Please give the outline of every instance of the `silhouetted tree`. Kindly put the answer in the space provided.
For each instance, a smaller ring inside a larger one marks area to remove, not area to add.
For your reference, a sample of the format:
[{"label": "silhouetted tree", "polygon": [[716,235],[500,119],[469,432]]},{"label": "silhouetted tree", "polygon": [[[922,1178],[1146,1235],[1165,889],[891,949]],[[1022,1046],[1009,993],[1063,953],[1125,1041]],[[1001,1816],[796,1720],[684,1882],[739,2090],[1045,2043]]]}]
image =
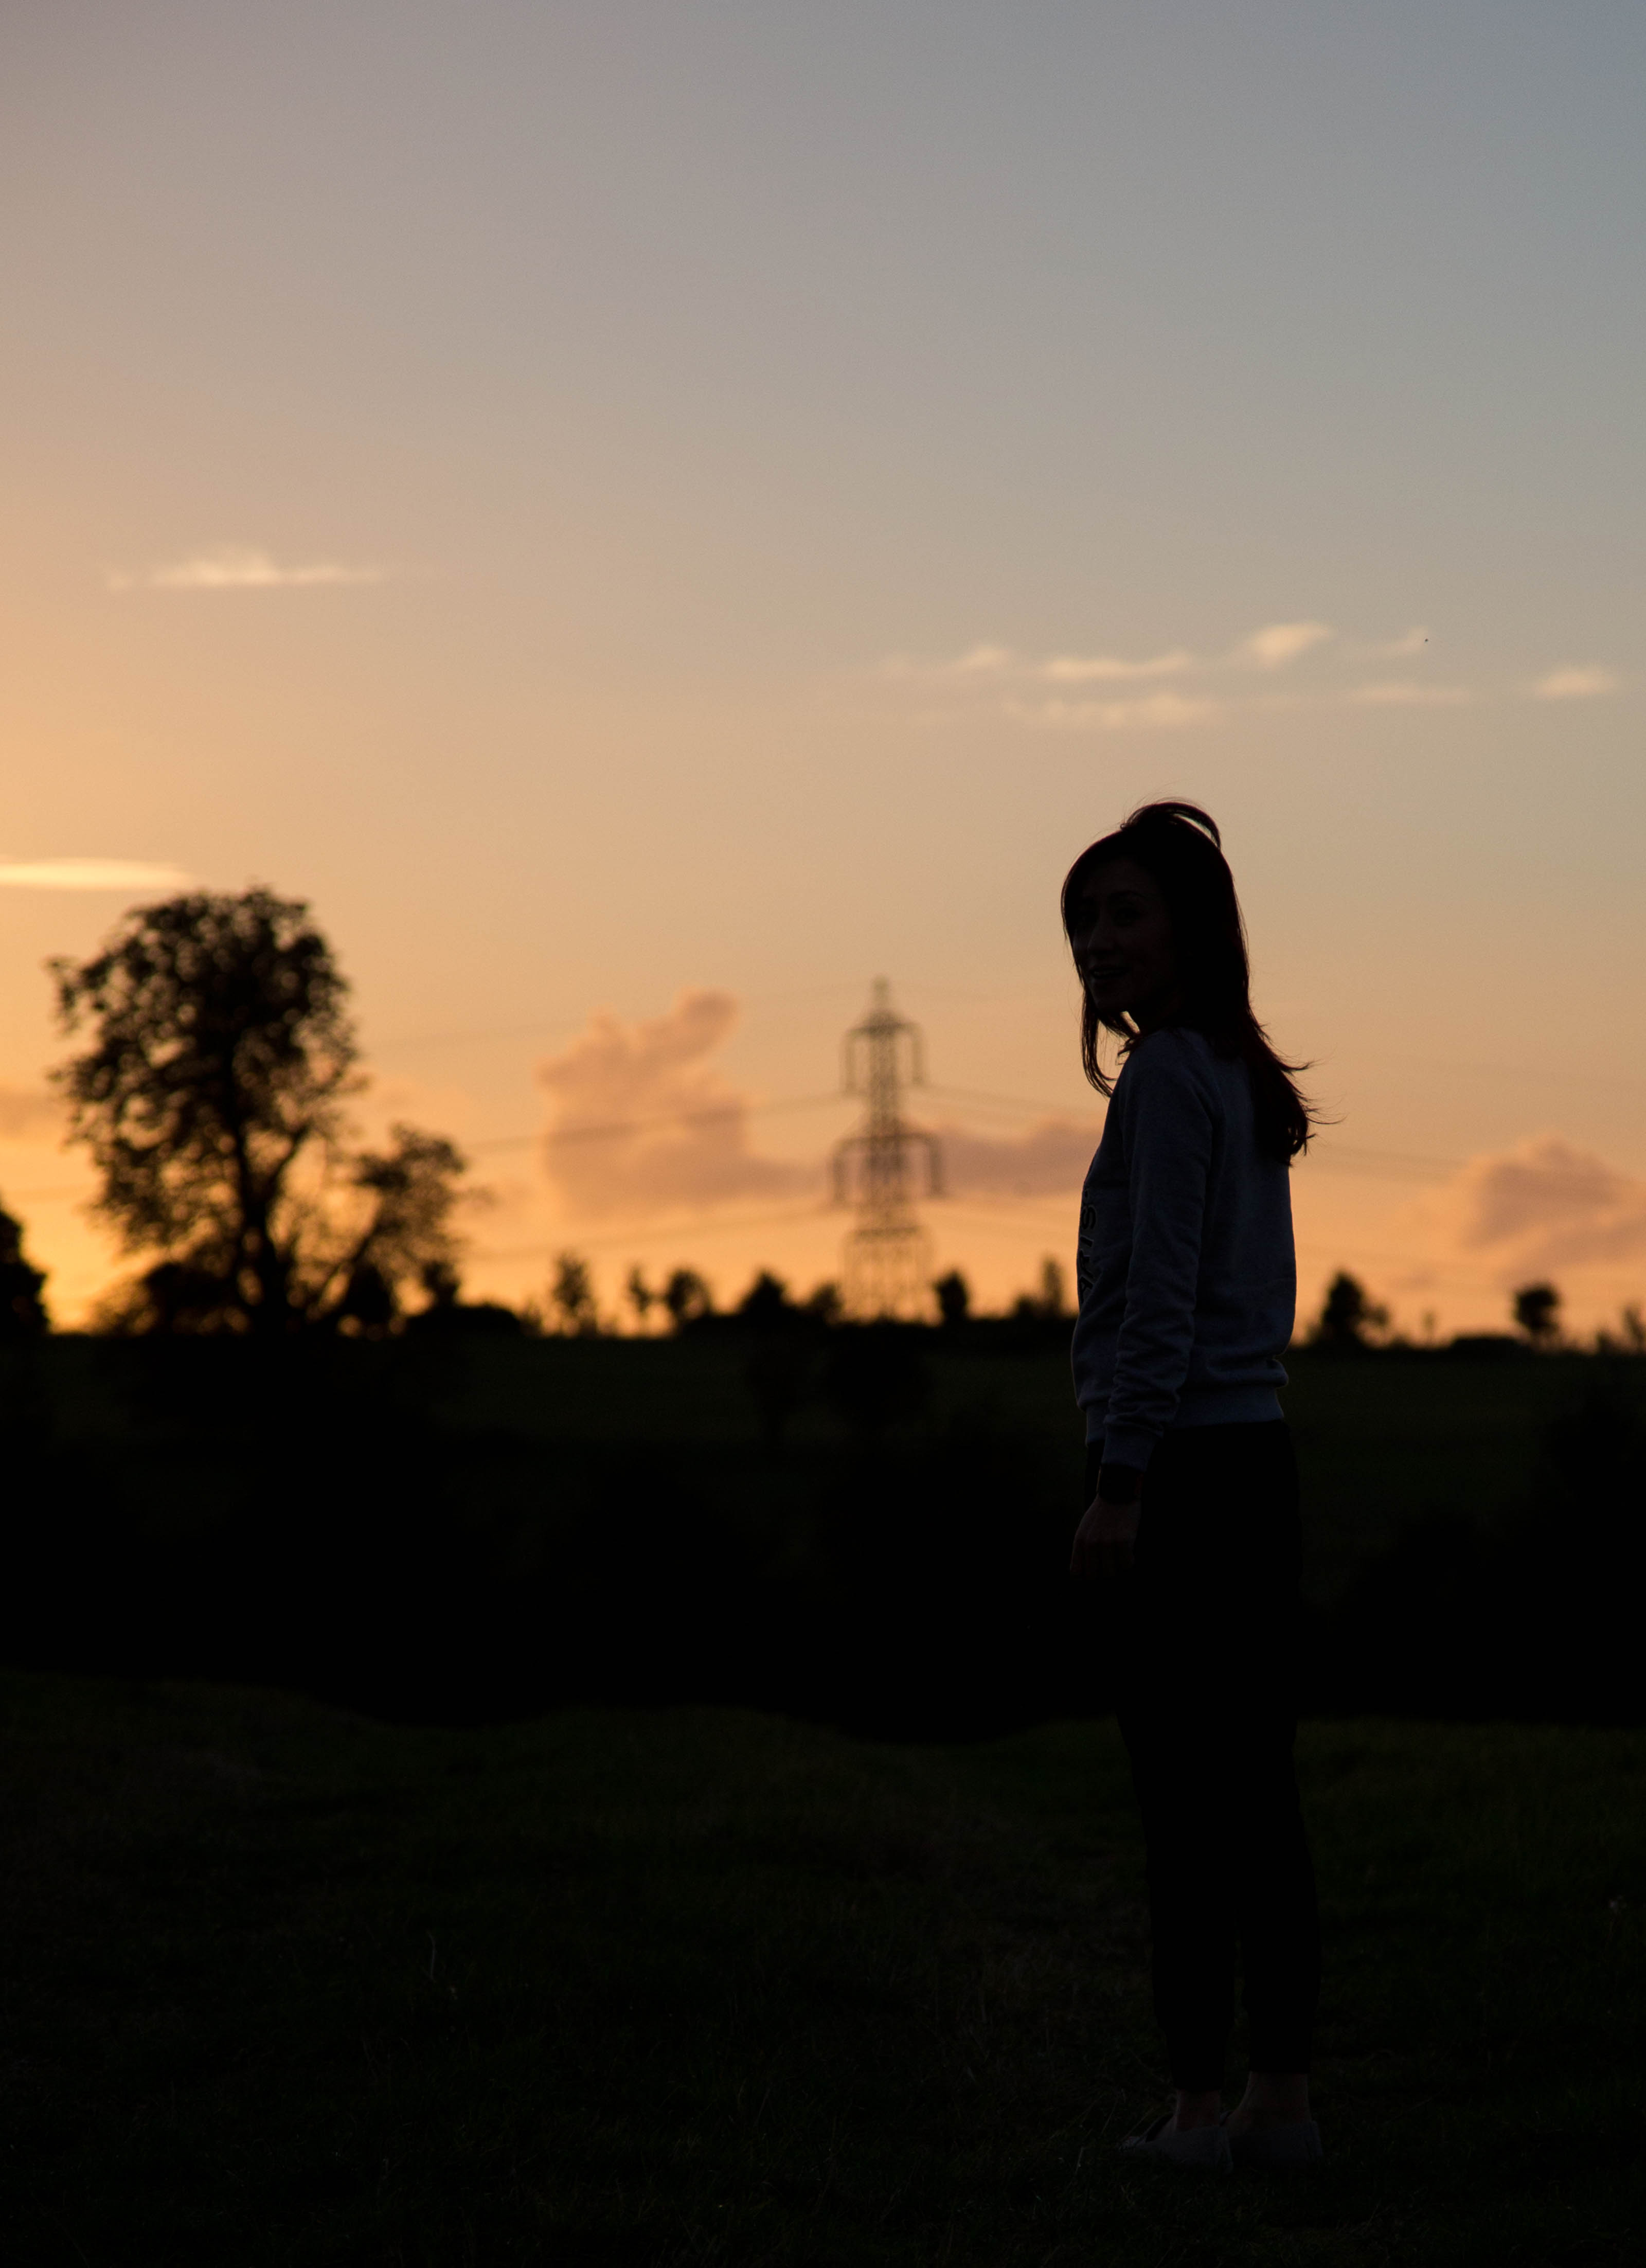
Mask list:
[{"label": "silhouetted tree", "polygon": [[218,1273],[182,1262],[162,1262],[136,1278],[119,1285],[99,1301],[93,1316],[96,1329],[118,1335],[199,1333],[224,1328],[224,1304],[223,1281]]},{"label": "silhouetted tree", "polygon": [[457,1267],[447,1259],[427,1263],[420,1270],[420,1281],[428,1299],[428,1312],[445,1312],[454,1309],[460,1302],[461,1281]]},{"label": "silhouetted tree", "polygon": [[690,1323],[713,1312],[712,1300],[709,1286],[702,1277],[694,1270],[682,1267],[672,1271],[663,1289],[662,1301],[676,1332],[682,1330]]},{"label": "silhouetted tree", "polygon": [[1521,1287],[1513,1293],[1512,1309],[1514,1322],[1534,1345],[1550,1347],[1559,1339],[1561,1298],[1557,1287],[1547,1283],[1534,1283]]},{"label": "silhouetted tree", "polygon": [[422,1285],[428,1297],[428,1305],[405,1319],[405,1329],[415,1337],[430,1338],[523,1336],[528,1326],[522,1314],[497,1301],[464,1301],[460,1277],[455,1265],[446,1261],[429,1263],[420,1272]]},{"label": "silhouetted tree", "polygon": [[334,1319],[347,1331],[369,1338],[379,1338],[388,1334],[397,1317],[398,1304],[393,1285],[379,1268],[368,1262],[351,1270]]},{"label": "silhouetted tree", "polygon": [[786,1283],[768,1270],[761,1270],[738,1307],[737,1314],[761,1327],[769,1328],[797,1319],[801,1310],[790,1300]]},{"label": "silhouetted tree", "polygon": [[52,963],[64,1030],[90,1024],[92,1044],[54,1074],[70,1106],[73,1138],[88,1146],[104,1182],[97,1205],[131,1251],[158,1251],[160,1258],[124,1297],[126,1328],[238,1330],[274,1336],[320,1323],[383,1329],[397,1311],[400,1285],[452,1251],[449,1219],[465,1161],[445,1139],[398,1125],[386,1152],[352,1152],[346,1144],[345,1102],[361,1086],[343,978],[305,905],[257,888],[235,896],[195,893],[131,912],[93,961]]},{"label": "silhouetted tree", "polygon": [[1372,1333],[1386,1328],[1389,1319],[1387,1309],[1372,1301],[1364,1286],[1348,1271],[1338,1271],[1328,1286],[1319,1316],[1309,1336],[1309,1344],[1325,1350],[1343,1352],[1363,1351],[1370,1345]]},{"label": "silhouetted tree", "polygon": [[648,1284],[639,1264],[632,1266],[625,1285],[625,1295],[635,1314],[637,1330],[643,1334],[647,1329],[650,1310],[662,1296]]},{"label": "silhouetted tree", "polygon": [[945,1328],[957,1329],[965,1324],[969,1318],[971,1298],[969,1285],[965,1276],[956,1269],[934,1282],[932,1288],[937,1300],[941,1322]]},{"label": "silhouetted tree", "polygon": [[1057,1260],[1048,1256],[1042,1262],[1039,1292],[1021,1294],[1014,1304],[1012,1312],[1018,1319],[1054,1322],[1067,1316],[1064,1270]]},{"label": "silhouetted tree", "polygon": [[0,1339],[15,1341],[41,1336],[49,1328],[48,1317],[41,1295],[47,1275],[30,1263],[23,1253],[23,1230],[20,1222],[0,1208]]},{"label": "silhouetted tree", "polygon": [[592,1336],[599,1333],[599,1321],[588,1262],[569,1249],[557,1256],[550,1296],[562,1334],[572,1336]]},{"label": "silhouetted tree", "polygon": [[839,1285],[832,1281],[825,1281],[819,1284],[807,1297],[805,1305],[805,1312],[825,1329],[833,1329],[841,1322],[844,1312],[843,1300]]}]

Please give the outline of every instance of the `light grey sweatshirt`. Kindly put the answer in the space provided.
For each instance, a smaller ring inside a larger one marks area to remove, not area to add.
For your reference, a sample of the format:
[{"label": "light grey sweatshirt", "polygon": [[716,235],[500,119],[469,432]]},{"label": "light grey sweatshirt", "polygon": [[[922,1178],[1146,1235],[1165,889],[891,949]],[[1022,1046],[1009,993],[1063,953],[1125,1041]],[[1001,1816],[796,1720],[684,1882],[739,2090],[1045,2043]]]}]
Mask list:
[{"label": "light grey sweatshirt", "polygon": [[1165,1027],[1135,1045],[1116,1082],[1100,1144],[1084,1186],[1078,1241],[1079,1310],[1071,1348],[1077,1400],[1086,1414],[1087,1441],[1102,1440],[1104,1461],[1143,1469],[1168,1427],[1274,1419],[1281,1415],[1276,1388],[1287,1381],[1279,1356],[1292,1334],[1296,1278],[1288,1165],[1257,1148],[1249,1074],[1244,1061],[1223,1061],[1198,1031]]}]

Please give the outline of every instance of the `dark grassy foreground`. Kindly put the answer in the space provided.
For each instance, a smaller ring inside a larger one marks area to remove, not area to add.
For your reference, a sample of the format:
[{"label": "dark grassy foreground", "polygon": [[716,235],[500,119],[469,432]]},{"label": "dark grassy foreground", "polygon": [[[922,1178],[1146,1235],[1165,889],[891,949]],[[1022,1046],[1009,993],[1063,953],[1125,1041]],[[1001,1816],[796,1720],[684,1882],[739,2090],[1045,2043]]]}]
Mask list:
[{"label": "dark grassy foreground", "polygon": [[1332,2161],[1316,2176],[1216,2183],[1121,2164],[1113,2145],[1156,2101],[1158,2075],[1143,1986],[1139,1854],[1117,1742],[1106,1724],[1049,1728],[979,1749],[893,1749],[747,1713],[573,1712],[498,1730],[385,1727],[269,1693],[11,1677],[4,1681],[4,2256],[10,2268],[267,2264],[719,2263],[1130,2264],[1624,2263],[1646,2224],[1639,2054],[1646,1873],[1646,1734],[1354,1723],[1311,1727],[1302,1747],[1332,1955],[1317,2091]]},{"label": "dark grassy foreground", "polygon": [[[1070,1399],[1066,1326],[761,1331],[718,1317],[667,1342],[407,1336],[387,1342],[53,1339],[0,1359],[0,1662],[40,1671],[274,1686],[402,1722],[491,1723],[577,1704],[748,1706],[893,1739],[975,1739],[1103,1712],[1112,1697],[1066,1568],[1082,1501],[1083,1432]],[[1646,1590],[1646,1362],[1509,1349],[1495,1359],[1397,1351],[1355,1359],[1299,1352],[1286,1397],[1304,1482],[1309,1706],[1315,1714],[1646,1725],[1646,1674],[1635,1603]]]}]

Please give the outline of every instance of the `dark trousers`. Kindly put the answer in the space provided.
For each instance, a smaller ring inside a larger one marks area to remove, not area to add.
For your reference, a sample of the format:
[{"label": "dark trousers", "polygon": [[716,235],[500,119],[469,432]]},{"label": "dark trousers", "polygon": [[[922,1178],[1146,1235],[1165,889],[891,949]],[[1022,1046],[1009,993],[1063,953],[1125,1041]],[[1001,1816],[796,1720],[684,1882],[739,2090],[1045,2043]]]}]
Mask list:
[{"label": "dark trousers", "polygon": [[[1253,2071],[1306,2072],[1319,1971],[1319,1929],[1312,1864],[1301,1816],[1293,1761],[1300,1646],[1298,1485],[1289,1429],[1279,1422],[1173,1429],[1162,1440],[1145,1475],[1135,1568],[1113,1584],[1100,1607],[1113,1654],[1120,1725],[1131,1762],[1146,1840],[1155,2004],[1175,2087],[1197,2092],[1222,2087],[1239,1958]],[[1098,1453],[1092,1449],[1087,1479],[1095,1490]]]}]

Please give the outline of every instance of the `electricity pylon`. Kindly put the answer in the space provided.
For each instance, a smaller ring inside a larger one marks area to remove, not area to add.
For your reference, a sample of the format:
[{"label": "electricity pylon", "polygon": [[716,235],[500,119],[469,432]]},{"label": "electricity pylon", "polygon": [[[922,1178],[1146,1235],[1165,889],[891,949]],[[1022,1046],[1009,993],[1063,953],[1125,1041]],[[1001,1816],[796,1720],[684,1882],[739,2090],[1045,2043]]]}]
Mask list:
[{"label": "electricity pylon", "polygon": [[859,1130],[837,1145],[834,1155],[834,1200],[855,1204],[858,1222],[844,1241],[844,1300],[848,1313],[861,1319],[922,1316],[930,1303],[930,1243],[916,1216],[915,1152],[923,1151],[926,1161],[924,1196],[941,1196],[941,1157],[935,1137],[906,1123],[900,1108],[902,1086],[924,1084],[923,1047],[920,1030],[892,1010],[889,983],[876,979],[869,1013],[844,1037],[842,1091],[866,1099],[866,1115]]}]

